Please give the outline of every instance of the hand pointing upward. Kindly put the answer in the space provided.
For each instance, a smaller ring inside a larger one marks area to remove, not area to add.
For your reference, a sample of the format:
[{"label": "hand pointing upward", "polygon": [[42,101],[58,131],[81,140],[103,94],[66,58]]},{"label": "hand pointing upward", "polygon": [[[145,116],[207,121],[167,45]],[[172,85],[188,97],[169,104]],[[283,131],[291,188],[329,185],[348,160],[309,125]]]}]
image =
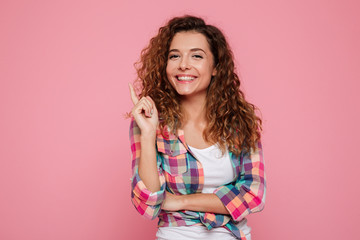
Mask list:
[{"label": "hand pointing upward", "polygon": [[132,109],[132,114],[141,131],[141,134],[154,134],[155,137],[155,135],[159,120],[158,119],[158,112],[156,108],[156,106],[154,102],[151,98],[150,96],[143,97],[139,100],[132,85],[129,82],[130,95],[134,106]]}]

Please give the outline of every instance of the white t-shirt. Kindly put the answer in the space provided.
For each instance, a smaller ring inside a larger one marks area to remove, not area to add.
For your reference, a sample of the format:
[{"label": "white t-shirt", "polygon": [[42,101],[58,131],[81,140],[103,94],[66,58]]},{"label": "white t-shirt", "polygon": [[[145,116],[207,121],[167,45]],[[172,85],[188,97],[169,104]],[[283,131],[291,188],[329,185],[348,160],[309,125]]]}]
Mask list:
[{"label": "white t-shirt", "polygon": [[[197,160],[201,162],[204,172],[204,185],[202,193],[213,193],[215,189],[220,186],[234,181],[235,176],[228,150],[223,155],[217,144],[216,144],[204,149],[199,149],[189,146]],[[178,227],[160,227],[157,232],[156,236],[158,240],[173,240],[177,239],[186,240],[200,239],[213,240],[220,240],[218,239],[226,240],[235,239],[231,232],[221,227],[209,230],[204,226],[182,226]],[[237,225],[238,228],[243,231],[247,238],[247,239],[251,239],[250,233],[251,229],[247,224],[247,221],[244,217]]]}]

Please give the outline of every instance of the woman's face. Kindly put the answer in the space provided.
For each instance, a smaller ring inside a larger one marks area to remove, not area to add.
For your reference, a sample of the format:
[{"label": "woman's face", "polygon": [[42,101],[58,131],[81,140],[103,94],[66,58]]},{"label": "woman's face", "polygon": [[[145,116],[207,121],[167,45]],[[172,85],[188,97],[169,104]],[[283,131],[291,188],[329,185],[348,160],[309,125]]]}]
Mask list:
[{"label": "woman's face", "polygon": [[203,34],[192,31],[187,32],[182,32],[176,33],[170,45],[166,71],[167,77],[171,84],[181,97],[199,96],[203,95],[206,96],[206,92],[211,80],[211,77],[216,74],[216,70],[214,66],[214,58],[206,38]]}]

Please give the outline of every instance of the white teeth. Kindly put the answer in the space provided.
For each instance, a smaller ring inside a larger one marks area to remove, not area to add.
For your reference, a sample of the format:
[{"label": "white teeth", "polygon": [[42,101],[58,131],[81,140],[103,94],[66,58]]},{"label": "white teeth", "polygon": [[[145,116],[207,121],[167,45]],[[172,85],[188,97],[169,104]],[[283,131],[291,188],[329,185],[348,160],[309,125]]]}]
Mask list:
[{"label": "white teeth", "polygon": [[195,79],[194,77],[187,76],[183,76],[181,77],[177,77],[178,80],[183,81],[191,81]]}]

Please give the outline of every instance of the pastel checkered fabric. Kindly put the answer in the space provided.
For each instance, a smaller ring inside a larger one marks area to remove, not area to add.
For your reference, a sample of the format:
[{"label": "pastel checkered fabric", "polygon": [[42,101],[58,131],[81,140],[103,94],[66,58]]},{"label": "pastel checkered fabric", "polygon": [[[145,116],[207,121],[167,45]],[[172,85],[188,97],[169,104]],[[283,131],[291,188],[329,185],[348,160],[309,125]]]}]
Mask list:
[{"label": "pastel checkered fabric", "polygon": [[166,191],[176,194],[184,194],[201,193],[204,185],[204,172],[201,163],[196,159],[191,151],[186,144],[183,133],[180,129],[176,134],[167,133],[164,137],[158,129],[157,134],[156,146],[157,152],[157,162],[159,177],[161,188],[159,192],[152,192],[147,189],[138,174],[138,164],[140,157],[140,130],[133,118],[130,127],[130,136],[132,156],[132,180],[131,178],[132,190],[131,195],[133,204],[139,213],[147,218],[152,219],[159,218],[158,227],[177,226],[204,225],[210,230],[215,227],[223,227],[228,230],[238,239],[246,239],[245,234],[236,227],[236,223],[243,219],[248,214],[260,211],[264,208],[266,191],[263,154],[261,143],[258,143],[258,150],[247,153],[242,153],[238,157],[230,152],[230,157],[236,176],[236,181],[219,187],[214,191],[231,215],[225,215],[206,212],[183,211],[173,212],[162,210],[161,205],[164,199]]}]

